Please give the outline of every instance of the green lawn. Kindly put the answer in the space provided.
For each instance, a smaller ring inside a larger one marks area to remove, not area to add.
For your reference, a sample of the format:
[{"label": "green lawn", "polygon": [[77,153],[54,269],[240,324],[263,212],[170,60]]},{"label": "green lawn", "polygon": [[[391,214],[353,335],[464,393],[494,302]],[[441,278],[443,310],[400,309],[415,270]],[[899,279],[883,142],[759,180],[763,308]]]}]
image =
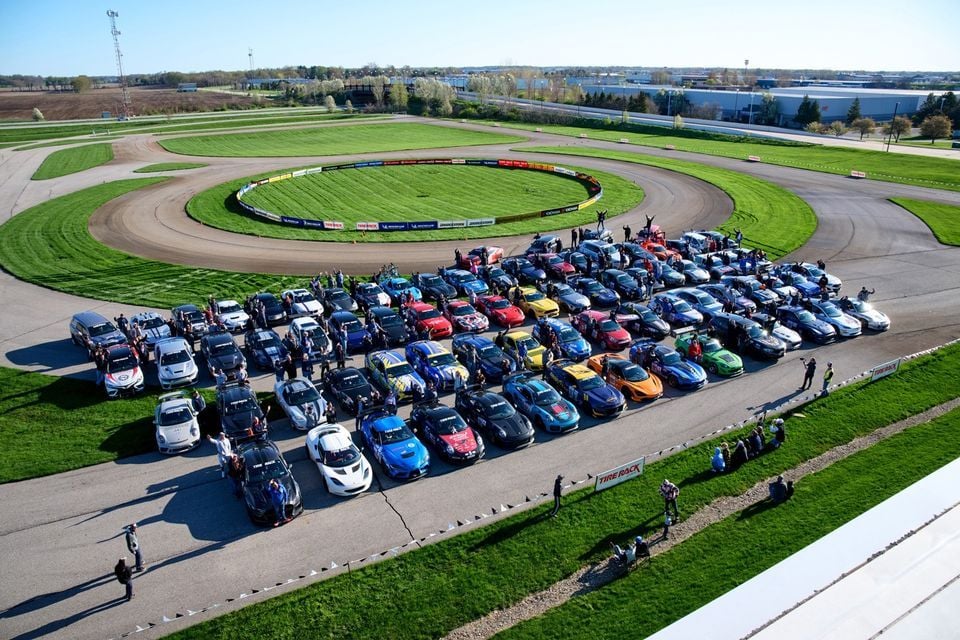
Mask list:
[{"label": "green lawn", "polygon": [[178,154],[212,157],[216,156],[237,157],[274,157],[340,155],[432,148],[498,144],[517,142],[525,139],[518,136],[462,130],[416,123],[392,123],[343,127],[326,127],[187,137],[160,140],[159,144],[169,151]]},{"label": "green lawn", "polygon": [[[630,210],[642,201],[643,190],[628,180],[605,172],[575,167],[568,168],[585,172],[597,178],[604,187],[604,196],[598,203],[581,211],[541,218],[535,218],[485,227],[403,232],[369,232],[362,235],[352,231],[322,231],[277,224],[252,215],[240,208],[234,197],[236,190],[249,181],[278,174],[274,172],[224,183],[194,196],[187,204],[187,211],[190,216],[208,226],[245,234],[289,239],[350,242],[396,242],[495,237],[547,231],[594,223],[597,206],[606,209],[610,218]],[[498,180],[512,181],[514,195],[542,203],[546,187],[562,189],[570,203],[584,199],[585,190],[576,183],[531,172],[469,167],[476,170],[474,185],[489,188],[483,199],[475,198],[464,203],[453,203],[460,212],[477,212],[479,218],[488,197],[515,213],[527,210],[516,206],[499,194]],[[396,168],[398,172],[383,174],[379,173],[392,167],[334,171],[324,175],[343,189],[342,198],[354,195],[382,211],[393,211],[393,194],[389,194],[378,181],[381,175],[392,176],[390,184],[406,193],[406,202],[419,203],[432,198],[416,198],[422,191],[420,184],[406,185],[395,178],[410,169],[428,168],[422,165]],[[461,194],[474,194],[482,192],[451,183],[446,178],[449,166],[437,167],[436,179],[442,177],[447,198],[454,198],[458,187]],[[538,190],[524,195],[523,186],[531,184]],[[297,178],[277,184],[296,183],[307,178]],[[353,204],[339,200],[335,205],[345,207]],[[433,178],[430,194],[440,182]],[[357,219],[377,219],[354,213]],[[312,198],[325,198],[324,194],[317,192]],[[542,179],[530,182],[532,175]],[[365,187],[353,186],[356,180]],[[303,215],[305,211],[291,210]]]},{"label": "green lawn", "polygon": [[[675,150],[744,159],[754,154],[767,163],[848,176],[851,170],[866,171],[867,178],[915,185],[960,190],[960,163],[956,160],[901,154],[891,154],[878,151],[822,146],[801,146],[766,142],[728,141],[673,135],[670,129],[662,129],[663,133],[636,133],[613,129],[609,130],[577,127],[539,125],[543,132],[571,136],[585,134],[592,139],[618,142],[622,138],[628,139],[630,144],[663,148],[667,145],[675,145]],[[538,126],[516,123],[504,123],[501,127],[532,130]]]},{"label": "green lawn", "polygon": [[30,179],[37,180],[43,180],[55,178],[89,169],[106,163],[114,159],[112,145],[108,143],[102,144],[93,144],[59,150],[48,155]]},{"label": "green lawn", "polygon": [[[802,408],[802,416],[786,416],[787,445],[741,467],[738,471],[714,478],[708,467],[715,442],[705,442],[664,459],[650,463],[642,477],[597,494],[590,487],[567,496],[559,519],[544,518],[548,504],[377,564],[370,565],[277,597],[174,634],[176,638],[247,638],[278,637],[310,636],[318,629],[331,636],[357,638],[436,638],[497,608],[507,607],[573,573],[582,566],[606,557],[608,538],[622,539],[658,528],[663,501],[656,490],[663,478],[670,478],[681,487],[681,510],[689,514],[721,496],[739,495],[760,480],[792,468],[840,444],[955,397],[960,391],[960,345],[951,346],[930,356],[906,363],[896,376],[841,389]],[[702,574],[703,557],[714,557],[701,551],[681,569],[695,580]],[[937,449],[951,450],[952,444],[941,444],[939,434],[918,439]],[[819,495],[806,480],[794,503],[801,504],[807,494]],[[892,493],[900,480],[892,477],[887,488],[877,488],[875,498]],[[746,547],[742,538],[725,538],[724,547]],[[896,476],[885,462],[874,466],[877,472]],[[729,579],[744,580],[754,571],[735,573]],[[658,611],[662,625],[670,611]],[[960,443],[957,432],[950,436],[951,443]],[[729,440],[738,436],[732,431],[724,435]]]},{"label": "green lawn", "polygon": [[891,202],[897,204],[923,220],[941,243],[960,247],[960,207],[953,205],[928,201],[903,198],[890,198]]},{"label": "green lawn", "polygon": [[732,234],[737,227],[743,231],[745,244],[764,249],[773,261],[805,245],[816,229],[817,223],[815,214],[807,203],[792,193],[772,183],[737,172],[681,160],[649,156],[627,151],[620,152],[584,147],[525,147],[522,151],[550,153],[610,159],[654,166],[690,175],[714,185],[726,192],[734,202],[735,207],[732,216],[718,230]]},{"label": "green lawn", "polygon": [[163,308],[187,302],[202,303],[212,293],[221,298],[239,298],[262,289],[276,291],[294,284],[303,286],[304,278],[228,272],[209,269],[199,269],[147,260],[106,247],[91,237],[87,226],[90,215],[104,203],[127,192],[161,182],[167,178],[154,177],[113,182],[93,187],[45,202],[16,215],[0,227],[0,266],[16,277],[38,285],[84,297]]},{"label": "green lawn", "polygon": [[149,165],[141,168],[134,171],[134,173],[148,173],[191,169],[205,167],[209,165],[203,163],[175,162],[170,162],[166,163],[158,163]]}]

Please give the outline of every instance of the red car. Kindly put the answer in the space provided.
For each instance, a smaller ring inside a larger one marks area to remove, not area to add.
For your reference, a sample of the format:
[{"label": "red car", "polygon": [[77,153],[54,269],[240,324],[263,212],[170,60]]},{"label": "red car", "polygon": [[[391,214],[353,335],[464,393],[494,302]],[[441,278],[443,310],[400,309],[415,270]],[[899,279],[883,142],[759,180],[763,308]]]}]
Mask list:
[{"label": "red car", "polygon": [[668,261],[671,257],[675,257],[680,260],[682,257],[678,252],[668,248],[661,244],[649,240],[642,242],[641,246],[662,261]]},{"label": "red car", "polygon": [[[459,263],[460,267],[468,270],[473,263],[480,267],[486,264],[493,264],[499,262],[503,256],[503,248],[494,246],[481,246],[473,249],[468,253],[461,256]],[[486,251],[487,260],[485,264],[483,259],[484,251]]]},{"label": "red car", "polygon": [[455,300],[448,303],[443,312],[444,317],[454,326],[456,330],[464,332],[481,332],[486,331],[489,327],[489,320],[475,309],[469,302]]},{"label": "red car", "polygon": [[525,316],[523,311],[501,296],[493,295],[485,295],[479,297],[476,302],[476,306],[479,311],[484,314],[492,321],[504,327],[509,328],[520,326],[525,322]]},{"label": "red car", "polygon": [[430,338],[434,339],[452,336],[453,330],[451,323],[445,318],[441,314],[435,307],[429,304],[421,302],[416,302],[405,307],[405,312],[408,317],[412,317],[415,323],[415,328],[418,333],[425,328],[429,331]]},{"label": "red car", "polygon": [[619,351],[629,346],[631,342],[631,335],[615,319],[611,318],[609,313],[593,310],[587,310],[573,317],[571,321],[572,326],[576,329],[587,339],[601,344],[604,349],[611,351]]},{"label": "red car", "polygon": [[568,277],[578,274],[576,268],[571,264],[556,254],[550,253],[543,253],[536,256],[534,262],[551,276],[562,281],[566,281]]}]

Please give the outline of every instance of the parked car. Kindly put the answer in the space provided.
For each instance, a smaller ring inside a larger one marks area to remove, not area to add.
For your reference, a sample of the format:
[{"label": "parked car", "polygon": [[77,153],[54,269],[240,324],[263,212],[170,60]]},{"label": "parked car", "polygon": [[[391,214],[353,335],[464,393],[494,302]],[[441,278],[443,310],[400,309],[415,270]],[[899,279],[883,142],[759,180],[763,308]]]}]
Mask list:
[{"label": "parked car", "polygon": [[841,311],[846,314],[859,320],[863,328],[880,332],[890,329],[890,321],[889,317],[875,308],[871,303],[862,301],[856,298],[852,299],[845,296],[837,301]]},{"label": "parked car", "polygon": [[551,253],[537,254],[534,259],[536,264],[542,268],[547,274],[557,280],[564,281],[568,278],[577,274],[576,268],[570,263],[558,255]]},{"label": "parked car", "polygon": [[268,326],[277,326],[283,324],[288,320],[282,304],[272,293],[266,292],[260,292],[248,298],[245,310],[249,315],[254,316],[253,309],[253,300],[256,300],[264,306],[265,318]]},{"label": "parked car", "polygon": [[548,234],[533,239],[531,243],[525,251],[526,256],[527,255],[554,252],[558,251],[561,243],[559,235]]},{"label": "parked car", "polygon": [[203,313],[196,305],[190,304],[185,304],[174,307],[171,311],[171,315],[174,321],[174,325],[176,333],[181,336],[185,335],[188,327],[190,328],[194,335],[198,337],[203,335],[207,329],[207,323]]},{"label": "parked car", "polygon": [[508,299],[495,295],[485,295],[477,298],[476,307],[480,312],[486,315],[489,320],[503,327],[510,328],[522,325],[525,320],[525,314],[520,308],[512,304]]},{"label": "parked car", "polygon": [[302,288],[285,290],[281,292],[281,300],[288,319],[306,316],[319,317],[323,312],[323,307],[320,303],[309,290]]},{"label": "parked car", "polygon": [[407,343],[408,338],[406,326],[403,319],[396,311],[389,307],[373,307],[370,311],[377,325],[382,328],[385,334],[388,346],[401,346]]},{"label": "parked car", "polygon": [[505,379],[503,387],[504,394],[518,411],[525,415],[534,426],[549,433],[565,433],[578,429],[580,416],[576,408],[567,400],[561,397],[552,386],[528,372],[520,372]]},{"label": "parked car", "polygon": [[816,300],[811,302],[811,310],[816,318],[825,322],[833,326],[839,336],[850,338],[858,336],[862,334],[862,328],[860,320],[844,313],[832,301],[822,301]]},{"label": "parked car", "polygon": [[[239,448],[237,452],[243,462],[244,473],[241,481],[245,505],[249,518],[256,524],[265,525],[288,520],[298,516],[303,510],[301,491],[289,467],[275,443],[267,441],[250,442]],[[275,480],[285,488],[287,497],[283,509],[283,513],[276,513],[268,492],[269,483]]]},{"label": "parked car", "polygon": [[691,287],[687,287],[670,291],[671,294],[680,298],[688,303],[706,319],[717,313],[722,312],[724,306],[710,295],[710,294],[703,290]]},{"label": "parked car", "polygon": [[737,313],[752,313],[756,311],[757,307],[756,303],[732,287],[718,284],[707,284],[696,287],[699,289],[706,292],[723,305],[730,307]]},{"label": "parked car", "polygon": [[596,373],[583,365],[566,360],[556,360],[548,366],[543,378],[563,395],[597,418],[607,418],[615,416],[622,412],[626,405],[625,397],[612,385],[608,383]]},{"label": "parked car", "polygon": [[535,431],[528,418],[516,410],[512,404],[500,394],[480,389],[475,386],[464,390],[456,396],[455,407],[462,416],[501,448],[519,448],[529,445],[535,439]]},{"label": "parked car", "polygon": [[701,348],[701,356],[697,362],[708,371],[716,375],[727,377],[734,377],[742,375],[744,371],[742,359],[736,354],[724,348],[717,339],[693,330],[678,332],[674,345],[677,351],[686,358],[690,357],[689,352],[693,339],[699,340]]},{"label": "parked car", "polygon": [[646,306],[674,327],[699,326],[703,321],[703,315],[698,311],[694,309],[683,299],[671,293],[661,293],[654,296]]},{"label": "parked car", "polygon": [[508,289],[517,285],[517,280],[505,272],[501,267],[495,266],[485,266],[478,269],[478,274],[492,289],[495,285],[504,289]]},{"label": "parked car", "polygon": [[524,257],[511,257],[502,261],[501,265],[505,272],[517,279],[520,284],[528,284],[535,285],[546,280],[546,274],[544,270],[536,266],[528,259]]},{"label": "parked car", "polygon": [[486,316],[477,311],[469,302],[459,300],[455,300],[448,303],[443,310],[443,314],[451,323],[457,331],[466,332],[481,332],[486,331],[489,327],[489,321]]},{"label": "parked car", "polygon": [[422,292],[406,278],[402,277],[392,277],[384,280],[380,283],[383,290],[389,295],[391,302],[394,306],[399,306],[405,302],[408,296],[412,296],[413,301],[418,301],[422,300]]},{"label": "parked car", "polygon": [[249,321],[250,317],[238,302],[234,300],[221,300],[216,303],[216,319],[229,331],[233,333],[243,331],[246,327]]},{"label": "parked car", "polygon": [[106,347],[127,342],[127,337],[112,323],[98,313],[90,311],[74,314],[69,325],[69,329],[73,343],[86,348],[91,352],[95,347],[100,346]]},{"label": "parked car", "polygon": [[489,265],[499,262],[503,256],[503,248],[495,246],[480,246],[472,249],[466,254],[462,254],[458,266],[465,269],[469,269],[472,264],[479,266]]},{"label": "parked car", "polygon": [[592,278],[584,277],[579,277],[570,280],[569,284],[577,291],[589,298],[592,308],[607,309],[618,306],[621,298],[619,294],[606,287],[596,280]]},{"label": "parked car", "polygon": [[618,351],[629,346],[631,339],[629,332],[620,325],[610,314],[594,310],[587,310],[571,318],[571,325],[587,339],[599,344],[603,348],[610,351]]},{"label": "parked car", "polygon": [[357,312],[360,307],[345,289],[333,287],[324,289],[322,300],[326,314],[333,313],[339,311]]},{"label": "parked car", "polygon": [[324,485],[329,493],[339,496],[353,496],[367,491],[372,484],[373,476],[370,464],[354,443],[348,431],[341,424],[322,424],[313,428],[307,433],[305,445],[308,457],[315,463],[324,481]]},{"label": "parked car", "polygon": [[590,357],[587,361],[587,366],[594,371],[603,375],[604,362],[606,362],[606,374],[604,379],[627,397],[637,402],[655,400],[663,395],[663,387],[660,379],[620,354],[610,353],[601,353]]},{"label": "parked car", "polygon": [[124,343],[108,346],[105,351],[103,369],[100,373],[100,381],[108,399],[114,399],[126,396],[130,396],[144,391],[144,377],[136,351],[130,346]]},{"label": "parked car", "polygon": [[680,261],[681,268],[680,270],[684,276],[686,283],[690,285],[695,285],[710,283],[710,276],[709,272],[701,267],[691,260],[684,259]]},{"label": "parked car", "polygon": [[457,291],[454,287],[447,283],[438,275],[430,273],[419,273],[414,276],[412,282],[421,292],[424,298],[437,301],[442,297],[448,299],[456,297]]},{"label": "parked car", "polygon": [[559,315],[559,307],[556,302],[549,298],[543,293],[535,288],[531,287],[522,287],[520,291],[519,302],[518,307],[526,314],[537,319],[545,317],[555,317]]},{"label": "parked car", "polygon": [[487,284],[468,271],[457,269],[445,269],[443,273],[444,280],[455,289],[455,295],[460,295],[467,296],[471,291],[477,295],[482,295],[489,292],[489,288]]},{"label": "parked car", "polygon": [[594,265],[600,264],[600,256],[603,255],[606,262],[607,266],[620,266],[622,258],[620,252],[612,243],[601,240],[592,239],[581,242],[578,247],[578,251],[589,257]]},{"label": "parked car", "polygon": [[336,343],[344,344],[345,339],[347,353],[361,351],[367,342],[372,342],[372,337],[354,313],[347,311],[336,311],[328,318],[328,325],[331,339]]},{"label": "parked car", "polygon": [[423,380],[432,380],[437,390],[452,390],[460,384],[465,384],[469,377],[469,373],[465,367],[458,363],[453,354],[437,342],[429,340],[422,340],[407,344],[405,352],[406,358]]},{"label": "parked car", "polygon": [[625,302],[617,310],[617,315],[622,326],[630,331],[639,335],[652,338],[659,341],[669,334],[671,329],[669,324],[645,305],[637,302]]},{"label": "parked car", "polygon": [[728,276],[721,279],[721,284],[731,286],[745,296],[754,302],[758,307],[770,305],[777,305],[780,301],[780,296],[774,291],[767,288],[759,282],[755,276],[749,275],[745,276]]},{"label": "parked car", "polygon": [[621,299],[628,300],[635,300],[643,296],[643,289],[636,279],[623,271],[616,269],[606,269],[600,275],[599,282],[605,286],[615,291],[620,295]]},{"label": "parked car", "polygon": [[328,338],[316,320],[310,317],[293,318],[288,328],[291,337],[298,350],[302,353],[307,353],[311,362],[316,363],[326,359],[332,350],[332,346]]},{"label": "parked car", "polygon": [[166,390],[179,386],[191,385],[195,383],[198,377],[199,371],[194,360],[190,346],[185,339],[178,337],[173,337],[158,341],[154,347],[154,360],[156,364],[159,383],[162,389]]},{"label": "parked car", "polygon": [[389,477],[395,480],[412,480],[428,474],[430,469],[430,456],[425,446],[413,433],[402,419],[380,408],[373,408],[363,412],[361,416],[360,433],[365,446]]},{"label": "parked car", "polygon": [[449,462],[457,464],[473,464],[482,458],[485,452],[485,446],[482,439],[470,426],[456,410],[434,401],[417,403],[411,412],[410,423],[418,434],[442,457]]},{"label": "parked car", "polygon": [[200,431],[196,412],[194,411],[190,395],[183,392],[171,392],[158,397],[154,417],[155,437],[159,452],[163,454],[178,454],[192,449],[200,444]]},{"label": "parked car", "polygon": [[570,323],[554,318],[545,318],[535,324],[532,330],[533,337],[540,343],[545,343],[544,334],[547,328],[551,330],[556,339],[564,358],[576,361],[581,361],[590,355],[592,348],[587,341]]},{"label": "parked car", "polygon": [[267,435],[267,424],[263,413],[252,389],[248,386],[235,383],[230,383],[217,389],[216,400],[221,429],[235,447],[239,443],[255,439],[264,439]]},{"label": "parked car", "polygon": [[523,366],[529,370],[538,371],[543,368],[543,357],[545,348],[528,333],[523,331],[511,331],[502,336],[502,345],[498,345],[507,353],[512,356],[515,360],[519,360],[519,350],[521,343],[526,350],[526,355],[523,359]]},{"label": "parked car", "polygon": [[373,399],[373,389],[362,371],[353,367],[331,369],[329,375],[324,378],[324,387],[328,394],[339,403],[342,409],[352,415],[356,415],[359,399],[364,398]]},{"label": "parked car", "polygon": [[777,360],[785,355],[786,346],[782,341],[766,332],[761,325],[753,320],[738,315],[726,313],[714,314],[708,325],[711,332],[723,345],[736,350],[742,354],[749,354],[760,359],[771,360]]},{"label": "parked car", "polygon": [[405,313],[412,323],[418,334],[426,330],[432,339],[438,339],[451,336],[453,332],[452,324],[443,316],[437,308],[429,304],[420,302],[405,307]]},{"label": "parked car", "polygon": [[466,363],[475,358],[486,379],[492,382],[498,382],[508,375],[516,370],[515,360],[506,354],[503,350],[487,337],[474,334],[459,334],[452,340],[452,351],[461,363]]},{"label": "parked car", "polygon": [[203,355],[211,377],[215,377],[219,370],[229,379],[237,379],[241,367],[246,367],[246,361],[242,353],[229,332],[220,331],[208,333],[201,338],[200,349]]},{"label": "parked car", "polygon": [[751,315],[751,319],[758,323],[766,331],[775,338],[781,341],[784,345],[787,351],[797,349],[802,346],[802,338],[799,333],[785,326],[773,315],[761,313]]},{"label": "parked car", "polygon": [[554,284],[550,283],[546,287],[548,297],[556,301],[561,309],[565,310],[570,314],[576,314],[591,308],[592,304],[589,298],[581,293],[573,289],[569,284],[565,283]]},{"label": "parked car", "polygon": [[258,369],[273,371],[280,362],[284,361],[288,353],[278,335],[272,329],[247,332],[244,337],[244,346],[248,357]]},{"label": "parked car", "polygon": [[130,318],[131,327],[136,324],[140,327],[140,331],[150,351],[152,351],[156,343],[160,340],[171,337],[170,327],[164,320],[160,314],[156,312],[149,311],[136,314]]},{"label": "parked car", "polygon": [[274,386],[274,392],[277,402],[288,418],[291,426],[295,429],[302,431],[308,431],[326,420],[325,414],[327,406],[326,401],[310,380],[300,377],[277,381]]},{"label": "parked car", "polygon": [[815,317],[813,313],[799,306],[782,306],[777,309],[777,319],[787,327],[796,331],[806,339],[822,344],[833,342],[836,338],[836,331],[833,326]]},{"label": "parked car", "polygon": [[419,395],[421,398],[425,388],[425,382],[409,363],[399,353],[392,351],[375,351],[367,354],[365,360],[365,364],[372,381],[387,392],[393,391],[399,401],[411,399]]},{"label": "parked car", "polygon": [[365,310],[380,306],[390,307],[391,303],[390,297],[378,284],[371,282],[358,283],[354,296],[360,309]]},{"label": "parked car", "polygon": [[706,373],[702,367],[696,363],[685,359],[673,348],[654,343],[648,339],[643,338],[635,341],[631,346],[629,354],[630,361],[635,363],[647,369],[675,388],[683,390],[696,390],[702,388],[706,383],[707,378]]}]

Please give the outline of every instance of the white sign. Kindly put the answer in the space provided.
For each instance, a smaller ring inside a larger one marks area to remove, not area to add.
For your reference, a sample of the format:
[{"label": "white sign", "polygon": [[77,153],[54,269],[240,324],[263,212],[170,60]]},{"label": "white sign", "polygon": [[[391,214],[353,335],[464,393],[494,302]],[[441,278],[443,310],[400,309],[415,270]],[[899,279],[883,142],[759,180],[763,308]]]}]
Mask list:
[{"label": "white sign", "polygon": [[892,361],[874,367],[872,371],[871,382],[892,374],[898,371],[902,359],[899,359]]},{"label": "white sign", "polygon": [[638,476],[643,473],[645,458],[642,457],[618,467],[601,473],[596,475],[595,491],[600,491],[616,485]]}]

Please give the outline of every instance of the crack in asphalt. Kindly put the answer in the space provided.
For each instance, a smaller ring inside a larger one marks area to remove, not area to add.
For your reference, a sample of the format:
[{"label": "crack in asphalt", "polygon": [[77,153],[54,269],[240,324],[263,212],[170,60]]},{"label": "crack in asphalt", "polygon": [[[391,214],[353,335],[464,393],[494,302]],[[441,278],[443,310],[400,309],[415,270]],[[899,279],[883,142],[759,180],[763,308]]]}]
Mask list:
[{"label": "crack in asphalt", "polygon": [[375,477],[378,487],[377,491],[383,498],[387,506],[397,515],[400,520],[402,525],[410,537],[410,540],[416,544],[418,548],[423,547],[421,543],[416,537],[406,522],[404,515],[400,512],[392,502],[387,494],[382,482],[375,474]]}]

